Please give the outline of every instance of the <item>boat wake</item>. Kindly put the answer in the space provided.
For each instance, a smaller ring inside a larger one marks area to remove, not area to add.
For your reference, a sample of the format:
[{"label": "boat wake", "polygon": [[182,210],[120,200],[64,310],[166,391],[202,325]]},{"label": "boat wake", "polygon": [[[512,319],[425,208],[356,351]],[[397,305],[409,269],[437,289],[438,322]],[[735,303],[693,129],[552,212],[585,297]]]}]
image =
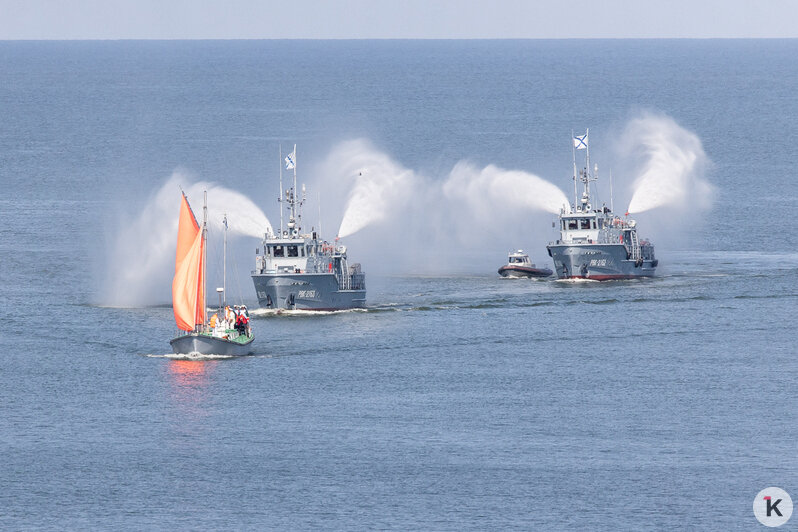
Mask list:
[{"label": "boat wake", "polygon": [[278,316],[297,317],[308,317],[352,313],[364,313],[374,309],[364,308],[360,308],[333,310],[310,310],[298,309],[294,310],[282,309],[264,309],[261,308],[248,311],[251,317],[261,318]]},{"label": "boat wake", "polygon": [[173,360],[203,361],[220,360],[238,358],[240,358],[232,355],[227,355],[205,354],[197,353],[179,354],[169,353],[167,354],[145,354],[144,356],[151,358],[161,358]]}]

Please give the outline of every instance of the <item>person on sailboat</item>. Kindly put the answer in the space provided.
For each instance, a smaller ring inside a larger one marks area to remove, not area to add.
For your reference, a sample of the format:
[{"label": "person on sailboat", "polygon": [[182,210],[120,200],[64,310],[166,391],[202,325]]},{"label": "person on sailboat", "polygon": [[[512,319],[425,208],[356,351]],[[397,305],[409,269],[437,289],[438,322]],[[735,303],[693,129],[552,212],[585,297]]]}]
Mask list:
[{"label": "person on sailboat", "polygon": [[246,327],[244,322],[245,318],[243,314],[242,313],[238,313],[236,318],[235,327],[236,331],[241,335],[245,334]]},{"label": "person on sailboat", "polygon": [[225,309],[225,329],[229,329],[233,328],[234,322],[234,314],[232,309],[228,306],[226,306]]}]

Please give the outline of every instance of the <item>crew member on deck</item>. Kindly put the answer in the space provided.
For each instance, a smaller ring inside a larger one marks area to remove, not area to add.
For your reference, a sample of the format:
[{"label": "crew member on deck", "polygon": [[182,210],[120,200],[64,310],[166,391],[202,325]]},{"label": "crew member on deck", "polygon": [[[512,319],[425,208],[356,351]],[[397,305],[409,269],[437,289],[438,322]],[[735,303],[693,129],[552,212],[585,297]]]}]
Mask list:
[{"label": "crew member on deck", "polygon": [[240,334],[243,335],[245,332],[244,315],[239,313],[236,318],[235,327],[236,331]]}]

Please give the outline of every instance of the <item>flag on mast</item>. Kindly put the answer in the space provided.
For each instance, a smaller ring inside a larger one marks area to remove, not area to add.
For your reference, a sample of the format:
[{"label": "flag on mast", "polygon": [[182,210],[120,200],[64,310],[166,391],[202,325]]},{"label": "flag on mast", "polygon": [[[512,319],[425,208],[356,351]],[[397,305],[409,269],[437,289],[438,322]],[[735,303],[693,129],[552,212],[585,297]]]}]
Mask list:
[{"label": "flag on mast", "polygon": [[576,135],[573,137],[574,147],[578,150],[587,149],[588,145],[588,132],[583,135]]},{"label": "flag on mast", "polygon": [[285,164],[286,170],[290,170],[295,168],[296,162],[296,157],[295,153],[296,147],[294,147],[294,149],[290,154],[285,157]]}]

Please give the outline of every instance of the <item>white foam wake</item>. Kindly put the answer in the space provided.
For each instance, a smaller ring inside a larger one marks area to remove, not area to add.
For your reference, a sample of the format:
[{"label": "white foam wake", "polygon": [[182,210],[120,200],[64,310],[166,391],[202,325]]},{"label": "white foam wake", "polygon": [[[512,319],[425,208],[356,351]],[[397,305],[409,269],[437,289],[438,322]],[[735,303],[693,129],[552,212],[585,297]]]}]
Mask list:
[{"label": "white foam wake", "polygon": [[143,355],[149,358],[162,358],[172,360],[199,361],[207,361],[231,359],[231,358],[238,358],[231,355],[205,354],[197,353],[177,354],[171,353],[165,354],[149,354]]}]

